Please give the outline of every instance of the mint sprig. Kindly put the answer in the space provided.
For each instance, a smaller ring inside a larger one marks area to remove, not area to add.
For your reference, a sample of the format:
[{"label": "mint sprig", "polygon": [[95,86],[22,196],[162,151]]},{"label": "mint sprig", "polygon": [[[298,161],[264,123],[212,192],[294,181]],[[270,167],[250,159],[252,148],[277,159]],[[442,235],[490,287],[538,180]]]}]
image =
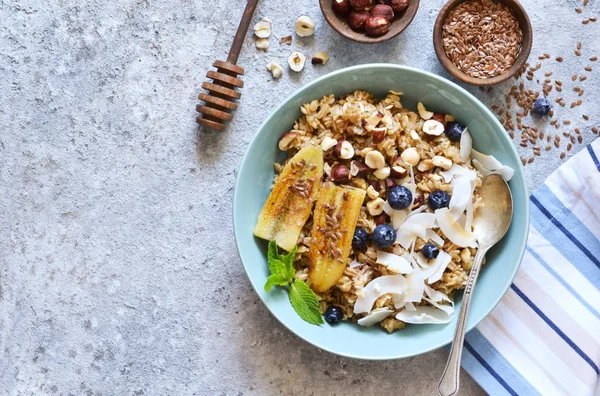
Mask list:
[{"label": "mint sprig", "polygon": [[313,324],[320,324],[324,323],[319,309],[319,302],[316,295],[305,282],[299,279],[295,279],[295,270],[293,264],[297,249],[296,245],[287,255],[280,255],[275,241],[269,241],[267,258],[270,275],[267,279],[264,288],[267,293],[271,291],[274,286],[284,287],[288,286],[289,298],[293,308],[300,317],[307,322]]}]

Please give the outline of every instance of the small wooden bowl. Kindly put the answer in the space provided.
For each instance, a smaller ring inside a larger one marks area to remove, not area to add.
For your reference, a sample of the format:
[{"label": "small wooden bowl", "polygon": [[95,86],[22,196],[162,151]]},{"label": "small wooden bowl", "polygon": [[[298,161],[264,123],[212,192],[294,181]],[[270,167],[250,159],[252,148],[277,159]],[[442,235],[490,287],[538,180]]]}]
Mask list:
[{"label": "small wooden bowl", "polygon": [[407,28],[415,16],[419,6],[419,0],[410,0],[408,8],[401,13],[396,15],[392,21],[389,30],[386,34],[377,37],[367,36],[364,31],[354,31],[348,24],[345,16],[337,14],[333,9],[332,4],[332,0],[320,0],[320,8],[326,20],[333,29],[343,36],[355,42],[370,44],[384,42],[398,35]]},{"label": "small wooden bowl", "polygon": [[439,13],[435,23],[433,34],[433,41],[435,52],[439,61],[452,76],[466,83],[478,86],[488,86],[497,84],[506,80],[518,74],[525,64],[530,54],[532,46],[533,35],[531,22],[525,10],[517,0],[497,0],[509,7],[514,13],[518,20],[523,36],[521,51],[511,68],[503,74],[490,78],[485,79],[473,77],[465,73],[455,66],[445,52],[443,45],[442,38],[443,24],[451,10],[465,0],[450,0],[444,6]]}]

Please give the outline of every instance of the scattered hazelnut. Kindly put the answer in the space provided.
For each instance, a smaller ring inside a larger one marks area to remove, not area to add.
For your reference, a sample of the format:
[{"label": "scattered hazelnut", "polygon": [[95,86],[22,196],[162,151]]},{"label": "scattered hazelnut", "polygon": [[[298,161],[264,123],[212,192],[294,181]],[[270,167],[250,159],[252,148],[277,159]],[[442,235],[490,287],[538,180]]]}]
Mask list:
[{"label": "scattered hazelnut", "polygon": [[433,168],[435,166],[434,165],[433,161],[429,159],[425,159],[425,160],[419,162],[419,163],[417,166],[417,170],[421,172],[425,172]]},{"label": "scattered hazelnut", "polygon": [[262,19],[261,21],[257,22],[254,26],[253,31],[254,29],[254,34],[259,38],[267,38],[271,35],[272,26],[270,21],[266,19]]},{"label": "scattered hazelnut", "polygon": [[392,8],[392,10],[396,13],[404,11],[408,6],[409,4],[409,0],[384,0],[384,3]]},{"label": "scattered hazelnut", "polygon": [[371,17],[368,11],[360,11],[352,10],[348,16],[348,23],[352,29],[359,30],[363,30],[365,26],[367,19],[368,21]]},{"label": "scattered hazelnut", "polygon": [[432,119],[441,123],[444,125],[446,124],[446,122],[445,115],[442,113],[434,113],[431,119]]},{"label": "scattered hazelnut", "polygon": [[384,224],[389,223],[390,220],[388,215],[386,213],[382,213],[379,215],[374,217],[374,221],[376,225]]},{"label": "scattered hazelnut", "polygon": [[404,162],[412,166],[416,166],[419,162],[420,160],[420,156],[416,149],[411,147],[405,150],[401,153],[401,157]]},{"label": "scattered hazelnut", "polygon": [[269,44],[269,40],[266,38],[260,38],[256,40],[255,44],[256,48],[265,50],[268,48]]},{"label": "scattered hazelnut", "polygon": [[373,151],[368,152],[365,157],[365,161],[366,165],[373,169],[379,169],[384,168],[386,164],[384,156],[378,151],[377,150],[373,150]]},{"label": "scattered hazelnut", "polygon": [[320,64],[324,64],[328,62],[329,57],[327,53],[323,51],[319,51],[312,56],[311,62],[313,65]]},{"label": "scattered hazelnut", "polygon": [[338,163],[331,168],[331,172],[330,176],[332,180],[336,183],[344,183],[349,181],[350,179],[350,173],[349,169],[345,166],[341,164]]},{"label": "scattered hazelnut", "polygon": [[283,68],[278,64],[274,62],[270,62],[267,66],[267,68],[271,73],[274,79],[275,78],[279,78],[281,77],[283,72]]},{"label": "scattered hazelnut", "polygon": [[379,16],[375,16],[368,19],[365,24],[365,30],[367,35],[372,36],[379,36],[383,35],[387,33],[389,29],[390,23],[386,18]]},{"label": "scattered hazelnut", "polygon": [[305,55],[298,51],[293,51],[288,58],[288,62],[289,66],[292,70],[296,72],[300,72],[304,67],[304,66],[306,59]]},{"label": "scattered hazelnut", "polygon": [[323,151],[327,151],[334,147],[338,144],[338,141],[328,136],[322,139],[321,146],[323,150]]},{"label": "scattered hazelnut", "polygon": [[379,198],[375,198],[367,203],[366,206],[368,211],[372,216],[376,216],[381,214],[382,212],[383,214],[383,206],[385,202],[383,199]]},{"label": "scattered hazelnut", "polygon": [[367,157],[366,156],[369,152],[374,151],[374,148],[369,147],[365,147],[360,151],[360,155],[363,157]]},{"label": "scattered hazelnut", "polygon": [[298,133],[293,131],[288,131],[281,136],[278,143],[278,146],[280,150],[285,151],[288,149],[292,141],[297,137]]},{"label": "scattered hazelnut", "polygon": [[350,5],[353,9],[358,11],[370,9],[373,5],[373,0],[349,0]]},{"label": "scattered hazelnut", "polygon": [[292,45],[292,36],[285,36],[280,39],[280,44]]},{"label": "scattered hazelnut", "polygon": [[380,16],[385,18],[389,21],[391,22],[393,20],[394,16],[394,12],[390,6],[383,4],[379,4],[370,9],[370,14],[373,16]]},{"label": "scattered hazelnut", "polygon": [[438,136],[442,134],[443,133],[445,129],[443,124],[435,120],[431,119],[424,122],[422,129],[426,134],[434,136]]},{"label": "scattered hazelnut", "polygon": [[342,140],[337,143],[335,150],[336,155],[341,159],[350,159],[354,157],[354,149],[351,143],[345,140]]},{"label": "scattered hazelnut", "polygon": [[380,192],[381,190],[381,185],[379,181],[380,180],[373,180],[368,183],[375,191]]},{"label": "scattered hazelnut", "polygon": [[471,253],[469,249],[470,248],[466,248],[461,251],[460,256],[461,260],[465,263],[469,263],[471,259]]},{"label": "scattered hazelnut", "polygon": [[369,197],[369,198],[374,199],[378,197],[379,197],[379,192],[374,189],[373,186],[369,186],[366,191],[366,192]]},{"label": "scattered hazelnut", "polygon": [[434,113],[426,110],[426,109],[423,103],[422,102],[418,102],[417,107],[418,112],[421,118],[425,119],[423,120],[428,120],[432,118]]},{"label": "scattered hazelnut", "polygon": [[422,140],[421,139],[419,135],[415,130],[411,130],[410,133],[411,138],[416,141]]},{"label": "scattered hazelnut", "polygon": [[446,170],[450,169],[452,165],[452,160],[442,156],[434,156],[432,160],[433,164],[434,165],[443,169]]},{"label": "scattered hazelnut", "polygon": [[387,128],[383,127],[384,128],[375,128],[371,129],[371,133],[373,141],[375,144],[382,142],[385,136]]},{"label": "scattered hazelnut", "polygon": [[392,166],[390,169],[390,176],[396,179],[402,178],[406,174],[406,170],[404,167],[398,166]]},{"label": "scattered hazelnut", "polygon": [[360,161],[354,160],[352,160],[350,166],[350,173],[352,177],[361,177],[369,173],[370,170],[368,166],[364,163]]},{"label": "scattered hazelnut", "polygon": [[303,15],[296,20],[295,26],[295,30],[298,35],[302,37],[307,37],[313,35],[315,28],[315,21],[311,18],[307,16]]},{"label": "scattered hazelnut", "polygon": [[377,178],[381,180],[383,180],[389,177],[391,172],[389,167],[386,167],[379,169],[372,173]]},{"label": "scattered hazelnut", "polygon": [[351,8],[349,0],[333,0],[333,2],[332,6],[334,11],[339,14],[344,15],[350,12]]}]

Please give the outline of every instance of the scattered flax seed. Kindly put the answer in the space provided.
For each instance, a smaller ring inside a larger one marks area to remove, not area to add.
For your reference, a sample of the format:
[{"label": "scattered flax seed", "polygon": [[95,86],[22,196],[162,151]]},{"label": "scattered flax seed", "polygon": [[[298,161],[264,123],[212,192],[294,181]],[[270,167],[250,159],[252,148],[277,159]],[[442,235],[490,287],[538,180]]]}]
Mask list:
[{"label": "scattered flax seed", "polygon": [[577,138],[578,143],[579,143],[581,144],[583,140],[583,136],[579,135]]},{"label": "scattered flax seed", "polygon": [[568,137],[570,136],[570,132],[563,132],[563,136]]},{"label": "scattered flax seed", "polygon": [[577,79],[577,74],[574,74],[574,76],[573,74],[571,78],[573,82],[574,81]]},{"label": "scattered flax seed", "polygon": [[539,61],[540,60],[542,60],[546,59],[545,55],[542,55],[538,56]]},{"label": "scattered flax seed", "polygon": [[558,103],[562,101],[564,99],[561,97],[559,97],[554,100]]},{"label": "scattered flax seed", "polygon": [[572,102],[570,106],[570,108],[573,108],[577,106],[577,102]]},{"label": "scattered flax seed", "polygon": [[557,148],[561,147],[560,146],[560,145],[559,141],[555,140],[554,142],[554,146]]},{"label": "scattered flax seed", "polygon": [[574,131],[575,133],[579,135],[580,133],[581,135],[581,133],[579,128],[575,128]]},{"label": "scattered flax seed", "polygon": [[583,10],[581,8],[577,8],[574,10],[578,13],[582,13]]},{"label": "scattered flax seed", "polygon": [[583,5],[584,7],[587,6],[588,2],[588,0],[583,0]]},{"label": "scattered flax seed", "polygon": [[[552,74],[552,72],[546,72],[545,75],[547,77],[551,76]],[[549,80],[548,81],[549,83]]]},{"label": "scattered flax seed", "polygon": [[584,19],[582,22],[582,24],[586,25],[587,24],[590,22],[589,19]]},{"label": "scattered flax seed", "polygon": [[570,143],[568,143],[567,147],[567,151],[570,151],[572,147],[572,144]]},{"label": "scattered flax seed", "polygon": [[598,57],[597,56],[593,56],[588,59],[593,62],[596,61],[597,61]]},{"label": "scattered flax seed", "polygon": [[583,43],[579,42],[577,44],[577,49],[581,49],[582,48],[582,44]]},{"label": "scattered flax seed", "polygon": [[571,143],[572,143],[574,144],[576,140],[575,136],[571,135],[573,136],[570,136]]},{"label": "scattered flax seed", "polygon": [[551,55],[549,53],[545,53],[544,55],[546,59],[550,59]]},{"label": "scattered flax seed", "polygon": [[554,115],[554,110],[550,110],[549,115],[551,117],[555,116]]},{"label": "scattered flax seed", "polygon": [[551,144],[550,146],[549,144],[547,147],[546,145],[545,151],[550,151],[552,148]]},{"label": "scattered flax seed", "polygon": [[521,143],[520,146],[525,148],[526,146],[527,148],[527,143]]},{"label": "scattered flax seed", "polygon": [[580,99],[576,102],[578,107],[579,106],[582,104],[582,100]]},{"label": "scattered flax seed", "polygon": [[587,65],[584,69],[589,72],[593,71],[592,70],[592,67],[588,65],[588,67]]},{"label": "scattered flax seed", "polygon": [[555,84],[559,86],[562,86],[562,81],[560,80],[555,80]]},{"label": "scattered flax seed", "polygon": [[579,92],[578,96],[582,96],[584,94],[584,90],[583,89]]},{"label": "scattered flax seed", "polygon": [[561,152],[560,157],[560,159],[564,159],[566,155],[566,153],[565,152]]},{"label": "scattered flax seed", "polygon": [[592,127],[591,129],[593,133],[597,134],[598,132],[598,128],[596,127]]},{"label": "scattered flax seed", "polygon": [[576,56],[581,56],[581,51],[579,50],[575,50],[574,52]]},{"label": "scattered flax seed", "polygon": [[530,157],[527,162],[528,164],[529,162],[529,164],[534,162],[534,157]]},{"label": "scattered flax seed", "polygon": [[561,86],[557,86],[556,89],[558,92],[562,92],[562,87]]},{"label": "scattered flax seed", "polygon": [[584,119],[585,120],[589,120],[589,116],[585,114],[582,114],[582,116]]},{"label": "scattered flax seed", "polygon": [[573,89],[573,91],[578,92],[582,89],[581,88],[577,86],[576,85]]},{"label": "scattered flax seed", "polygon": [[586,80],[587,78],[587,76],[583,75],[578,79],[581,81],[581,82]]},{"label": "scattered flax seed", "polygon": [[571,121],[570,123],[570,120],[564,120],[563,123],[565,125],[570,125]]},{"label": "scattered flax seed", "polygon": [[597,20],[597,18],[595,17],[591,17],[590,16],[589,21],[594,22],[598,21]]}]

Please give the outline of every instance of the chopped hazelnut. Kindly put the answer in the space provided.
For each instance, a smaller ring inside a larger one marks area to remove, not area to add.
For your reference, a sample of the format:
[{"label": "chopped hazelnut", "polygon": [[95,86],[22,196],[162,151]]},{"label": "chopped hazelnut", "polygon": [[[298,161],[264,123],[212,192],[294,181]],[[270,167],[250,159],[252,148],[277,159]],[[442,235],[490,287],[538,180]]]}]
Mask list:
[{"label": "chopped hazelnut", "polygon": [[341,159],[350,159],[354,157],[354,149],[351,143],[345,140],[342,140],[337,143],[335,150],[337,156]]},{"label": "chopped hazelnut", "polygon": [[270,62],[267,66],[267,68],[271,73],[274,79],[275,78],[280,78],[282,75],[283,71],[282,67],[278,64],[274,62]]},{"label": "chopped hazelnut", "polygon": [[403,151],[401,155],[402,160],[407,164],[412,165],[410,166],[415,166],[419,163],[420,159],[420,156],[416,149],[411,147]]},{"label": "chopped hazelnut", "polygon": [[295,30],[298,35],[302,37],[307,37],[313,35],[315,28],[315,23],[313,19],[305,15],[301,15],[296,21],[295,26]]},{"label": "chopped hazelnut", "polygon": [[373,151],[368,152],[365,157],[365,161],[366,165],[373,169],[379,169],[384,168],[386,164],[384,156],[378,151],[377,150],[373,150]]},{"label": "chopped hazelnut", "polygon": [[383,199],[379,198],[375,198],[367,203],[366,206],[368,211],[372,216],[376,216],[381,214],[382,212],[383,214],[383,206],[385,202]]},{"label": "chopped hazelnut", "polygon": [[368,166],[364,163],[360,161],[354,160],[352,160],[350,166],[350,172],[352,177],[361,177],[369,173],[370,170]]},{"label": "chopped hazelnut", "polygon": [[443,124],[435,120],[431,119],[425,121],[422,129],[426,134],[434,136],[438,136],[442,134],[443,133],[445,129]]},{"label": "chopped hazelnut", "polygon": [[345,166],[341,164],[338,163],[331,168],[330,178],[336,183],[345,183],[349,181],[350,179],[350,173],[349,169]]},{"label": "chopped hazelnut", "polygon": [[452,165],[452,161],[449,159],[442,156],[434,156],[432,160],[433,164],[434,165],[443,169],[446,170],[450,169]]},{"label": "chopped hazelnut", "polygon": [[379,169],[372,173],[377,178],[381,180],[383,180],[389,177],[391,172],[389,167],[386,167]]},{"label": "chopped hazelnut", "polygon": [[334,147],[338,144],[338,141],[328,136],[327,136],[325,137],[324,137],[321,143],[321,148],[322,146],[323,151],[327,151]]},{"label": "chopped hazelnut", "polygon": [[404,167],[398,166],[392,166],[390,169],[390,176],[396,179],[402,178],[406,174],[406,170]]},{"label": "chopped hazelnut", "polygon": [[260,38],[256,40],[255,44],[256,48],[265,50],[268,48],[269,44],[269,40],[266,38]]},{"label": "chopped hazelnut", "polygon": [[312,56],[311,63],[314,65],[327,63],[329,57],[327,53],[323,51],[319,51]]},{"label": "chopped hazelnut", "polygon": [[378,197],[379,197],[379,192],[374,189],[373,186],[369,186],[366,191],[369,198],[374,199]]},{"label": "chopped hazelnut", "polygon": [[297,137],[298,133],[293,131],[291,131],[284,133],[280,138],[278,144],[279,149],[283,151],[286,151],[289,147],[292,141]]},{"label": "chopped hazelnut", "polygon": [[268,38],[271,34],[271,32],[272,26],[270,21],[265,19],[260,20],[262,21],[257,22],[254,26],[253,31],[254,29],[254,34],[259,38]]},{"label": "chopped hazelnut", "polygon": [[433,161],[429,159],[425,159],[425,160],[419,162],[419,163],[417,166],[417,170],[421,172],[425,172],[432,169],[434,166],[434,165]]},{"label": "chopped hazelnut", "polygon": [[292,45],[292,36],[285,36],[280,39],[280,44]]},{"label": "chopped hazelnut", "polygon": [[418,112],[421,118],[425,119],[423,120],[428,120],[432,118],[434,114],[433,112],[427,111],[423,103],[422,102],[418,102],[417,107]]}]

